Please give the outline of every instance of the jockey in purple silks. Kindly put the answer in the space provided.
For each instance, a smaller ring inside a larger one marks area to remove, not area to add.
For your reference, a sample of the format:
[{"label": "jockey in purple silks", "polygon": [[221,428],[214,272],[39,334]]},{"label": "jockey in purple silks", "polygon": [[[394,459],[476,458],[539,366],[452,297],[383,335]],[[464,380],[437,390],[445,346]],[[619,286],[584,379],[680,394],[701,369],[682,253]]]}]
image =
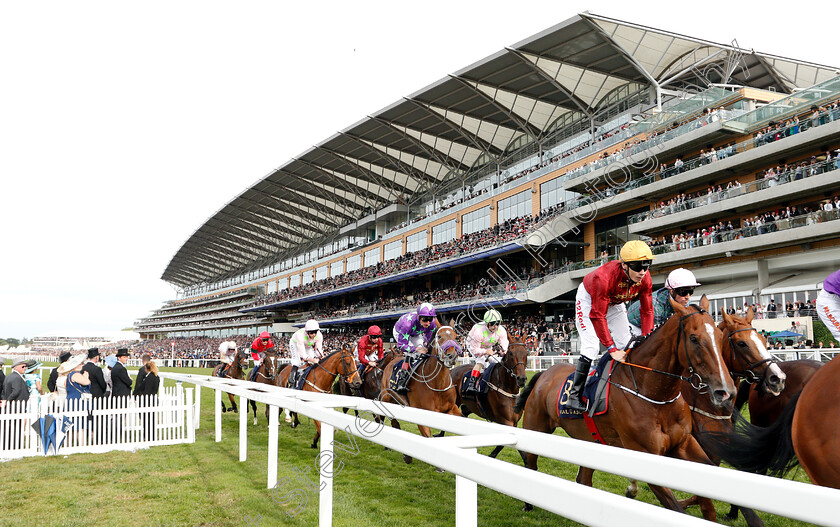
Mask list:
[{"label": "jockey in purple silks", "polygon": [[436,312],[434,306],[429,303],[422,303],[417,311],[403,314],[394,326],[393,333],[399,349],[405,356],[402,368],[398,373],[396,392],[401,393],[407,393],[408,373],[413,362],[422,354],[426,354],[436,331]]}]

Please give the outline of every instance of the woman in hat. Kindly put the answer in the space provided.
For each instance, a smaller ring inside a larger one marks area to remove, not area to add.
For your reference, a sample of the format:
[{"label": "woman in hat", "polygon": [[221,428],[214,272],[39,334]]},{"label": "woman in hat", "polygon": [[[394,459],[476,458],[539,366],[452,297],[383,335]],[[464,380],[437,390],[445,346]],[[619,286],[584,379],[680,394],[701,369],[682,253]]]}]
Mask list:
[{"label": "woman in hat", "polygon": [[41,376],[39,370],[43,365],[42,363],[34,360],[29,360],[26,364],[26,368],[24,376],[29,391],[30,397],[43,395],[43,392],[41,380]]},{"label": "woman in hat", "polygon": [[[57,387],[64,385],[64,391],[68,400],[81,399],[84,394],[90,395],[90,386],[91,382],[88,373],[81,371],[83,364],[86,359],[85,354],[78,354],[59,366],[59,381],[57,381]],[[59,395],[60,397],[63,389],[59,388]],[[63,376],[64,382],[60,381]]]}]

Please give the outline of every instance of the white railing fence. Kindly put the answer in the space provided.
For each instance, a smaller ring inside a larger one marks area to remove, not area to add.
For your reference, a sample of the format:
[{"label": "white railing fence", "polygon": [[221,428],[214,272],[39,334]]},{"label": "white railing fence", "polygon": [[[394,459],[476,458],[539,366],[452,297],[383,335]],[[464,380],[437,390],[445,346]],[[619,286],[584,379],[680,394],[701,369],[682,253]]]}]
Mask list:
[{"label": "white railing fence", "polygon": [[[193,388],[185,388],[180,383],[175,386],[161,389],[159,395],[152,395],[52,400],[50,395],[36,396],[27,401],[8,401],[0,413],[0,460],[50,454],[98,453],[116,450],[128,450],[153,446],[195,442],[195,424],[193,398]],[[44,447],[45,438],[47,442],[46,453]]]},{"label": "white railing fence", "polygon": [[[215,389],[215,441],[222,441],[223,433],[220,402],[223,391],[240,396],[240,407],[245,408],[249,399],[270,407],[267,484],[271,490],[291,482],[288,478],[278,483],[278,443],[279,407],[322,421],[321,449],[317,465],[320,469],[319,522],[321,526],[332,526],[332,481],[346,465],[342,462],[334,463],[336,446],[345,451],[357,450],[356,439],[366,439],[456,474],[456,524],[460,527],[477,525],[477,485],[482,485],[584,524],[610,526],[622,524],[654,526],[691,525],[709,525],[704,520],[633,500],[478,454],[476,447],[505,445],[542,456],[681,490],[791,518],[823,525],[839,525],[834,505],[840,500],[840,491],[792,481],[773,478],[647,454],[506,426],[353,397],[298,391],[235,380],[162,372],[162,377]],[[333,410],[338,407],[356,408],[364,416],[381,415],[450,432],[457,437],[427,438]],[[239,414],[239,461],[246,462],[248,420]],[[334,440],[335,428],[348,434]]]}]

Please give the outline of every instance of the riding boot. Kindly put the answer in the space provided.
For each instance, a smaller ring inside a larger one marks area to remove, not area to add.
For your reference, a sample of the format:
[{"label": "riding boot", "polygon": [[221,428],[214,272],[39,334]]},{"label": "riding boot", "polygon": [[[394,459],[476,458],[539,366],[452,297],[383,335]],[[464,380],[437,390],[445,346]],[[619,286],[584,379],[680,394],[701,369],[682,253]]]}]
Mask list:
[{"label": "riding boot", "polygon": [[586,410],[586,405],[581,399],[582,394],[586,379],[588,375],[591,364],[591,359],[580,355],[577,365],[572,386],[569,392],[569,396],[565,406],[569,410],[582,412]]},{"label": "riding boot", "polygon": [[287,383],[287,387],[294,389],[297,383],[298,366],[292,366],[288,379]]},{"label": "riding boot", "polygon": [[409,391],[407,387],[411,365],[410,357],[406,355],[402,369],[398,372],[397,379],[396,392],[400,394],[405,394]]},{"label": "riding boot", "polygon": [[480,375],[475,375],[477,372],[477,370],[472,370],[470,377],[467,380],[467,384],[464,390],[464,395],[473,395],[473,396],[477,395],[477,382]]}]

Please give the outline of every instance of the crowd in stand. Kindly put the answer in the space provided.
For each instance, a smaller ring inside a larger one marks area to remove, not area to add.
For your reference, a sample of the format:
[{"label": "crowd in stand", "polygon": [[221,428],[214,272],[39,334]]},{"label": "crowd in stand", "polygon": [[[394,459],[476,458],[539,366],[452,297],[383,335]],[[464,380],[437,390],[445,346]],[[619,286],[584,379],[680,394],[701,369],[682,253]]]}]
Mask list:
[{"label": "crowd in stand", "polygon": [[360,269],[258,297],[251,306],[270,305],[274,303],[317,293],[399,273],[443,260],[462,256],[480,250],[490,248],[520,238],[555,215],[562,211],[562,207],[552,207],[549,211],[539,215],[528,215],[507,220],[490,228],[410,253],[376,265]]}]

